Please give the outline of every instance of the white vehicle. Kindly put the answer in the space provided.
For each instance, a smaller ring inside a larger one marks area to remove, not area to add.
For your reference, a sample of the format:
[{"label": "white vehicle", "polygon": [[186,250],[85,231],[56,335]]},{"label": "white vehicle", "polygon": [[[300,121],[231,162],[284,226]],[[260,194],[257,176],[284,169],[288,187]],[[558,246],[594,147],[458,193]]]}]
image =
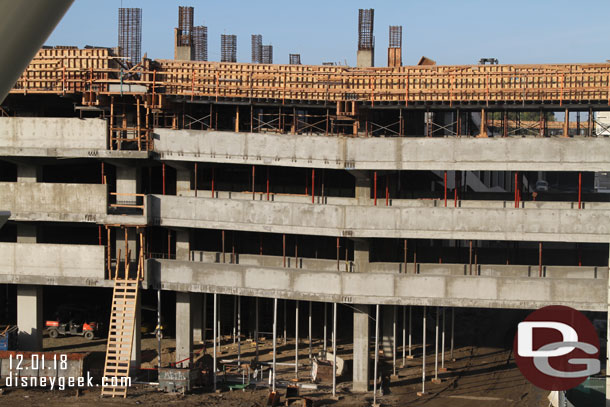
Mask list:
[{"label": "white vehicle", "polygon": [[543,180],[538,180],[535,185],[535,190],[538,192],[547,192],[549,188],[549,185],[547,181]]}]

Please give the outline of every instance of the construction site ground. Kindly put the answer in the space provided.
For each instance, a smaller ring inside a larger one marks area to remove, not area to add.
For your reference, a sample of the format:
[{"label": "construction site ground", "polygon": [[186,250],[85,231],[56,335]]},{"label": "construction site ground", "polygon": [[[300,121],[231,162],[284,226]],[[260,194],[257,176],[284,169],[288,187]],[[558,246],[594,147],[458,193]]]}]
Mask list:
[{"label": "construction site ground", "polygon": [[[466,333],[486,345],[457,347],[454,352],[455,361],[449,360],[448,351],[446,366],[449,371],[440,375],[441,383],[436,385],[430,381],[434,376],[434,335],[428,340],[426,392],[422,397],[417,394],[421,389],[421,346],[413,347],[414,359],[407,359],[404,368],[402,364],[402,349],[397,352],[397,376],[391,379],[389,389],[386,385],[377,400],[384,406],[429,406],[434,407],[519,406],[548,407],[548,393],[528,383],[516,366],[509,346],[493,346],[509,342],[511,332],[501,327],[503,318],[492,319],[489,312],[472,320],[472,326],[463,323],[455,334]],[[264,380],[242,392],[223,389],[215,394],[211,389],[200,388],[186,395],[160,393],[154,385],[135,384],[129,389],[127,399],[100,399],[100,387],[82,390],[78,396],[75,390],[19,389],[5,389],[0,396],[0,405],[16,405],[20,404],[54,406],[67,405],[173,405],[234,406],[253,407],[266,405],[268,394],[268,372],[264,372]],[[372,402],[372,392],[361,394],[351,392],[351,372],[352,344],[338,342],[338,356],[344,359],[348,371],[337,380],[337,399],[332,399],[330,382],[318,383],[318,390],[301,390],[300,395],[312,399],[314,405],[353,406],[369,406]],[[92,373],[103,369],[106,340],[101,338],[90,341],[80,337],[68,337],[53,339],[44,337],[44,351],[61,352],[91,352],[89,362]],[[153,337],[142,337],[142,367],[151,368],[157,365],[157,340]],[[303,339],[299,347],[300,363],[299,376],[302,383],[310,382],[309,344]],[[289,339],[286,345],[279,338],[277,363],[294,363],[294,340]],[[294,366],[278,366],[278,389],[281,395],[285,395],[285,385],[295,377]],[[237,346],[227,335],[220,350],[219,360],[237,358]],[[175,361],[175,339],[163,339],[162,361],[164,365]],[[254,343],[243,338],[241,346],[242,360],[250,360],[254,355]],[[271,340],[267,339],[260,344],[260,361],[265,362],[271,361]],[[392,374],[392,359],[386,360],[381,354],[379,368],[387,378]],[[314,356],[322,349],[321,341],[314,341],[312,347]],[[194,347],[197,354],[202,354],[203,344]],[[139,378],[147,382],[146,372]],[[480,318],[489,315],[485,321]]]}]

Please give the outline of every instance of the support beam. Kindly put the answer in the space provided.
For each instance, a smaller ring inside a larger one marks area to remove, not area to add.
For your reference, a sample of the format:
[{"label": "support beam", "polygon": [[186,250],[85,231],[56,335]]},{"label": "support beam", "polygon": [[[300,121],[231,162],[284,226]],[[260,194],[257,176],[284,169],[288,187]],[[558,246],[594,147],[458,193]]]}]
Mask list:
[{"label": "support beam", "polygon": [[354,327],[353,338],[353,392],[364,392],[368,391],[369,375],[369,319],[370,305],[355,305],[353,313],[353,323]]},{"label": "support beam", "polygon": [[17,323],[19,330],[18,335],[19,349],[25,351],[42,351],[43,324],[42,311],[43,293],[42,286],[26,285],[17,285]]},{"label": "support beam", "polygon": [[193,343],[192,304],[192,293],[176,292],[176,363],[180,366],[186,367],[190,365],[191,359],[193,352]]},{"label": "support beam", "polygon": [[201,293],[192,293],[192,308],[193,340],[194,343],[199,343],[203,342],[203,331],[205,326],[203,321],[204,297],[205,294]]}]

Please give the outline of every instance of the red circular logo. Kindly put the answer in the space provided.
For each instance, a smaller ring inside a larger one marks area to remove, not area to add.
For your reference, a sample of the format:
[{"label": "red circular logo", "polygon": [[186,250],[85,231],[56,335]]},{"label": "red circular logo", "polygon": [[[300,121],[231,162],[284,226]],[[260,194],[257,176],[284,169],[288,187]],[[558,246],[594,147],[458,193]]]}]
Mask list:
[{"label": "red circular logo", "polygon": [[600,373],[599,352],[599,338],[593,325],[583,314],[576,310],[565,306],[547,306],[531,313],[524,321],[519,324],[514,341],[514,354],[517,365],[522,373],[531,383],[540,388],[551,391],[556,390],[566,390],[576,387],[592,374]]}]

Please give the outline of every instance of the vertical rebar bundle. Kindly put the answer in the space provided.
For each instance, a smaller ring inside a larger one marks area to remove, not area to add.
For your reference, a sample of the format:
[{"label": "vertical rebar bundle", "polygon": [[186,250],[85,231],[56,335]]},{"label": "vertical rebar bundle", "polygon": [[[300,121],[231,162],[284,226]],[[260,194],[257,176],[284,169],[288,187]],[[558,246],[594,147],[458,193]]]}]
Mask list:
[{"label": "vertical rebar bundle", "polygon": [[301,65],[300,54],[289,54],[289,64],[292,65]]},{"label": "vertical rebar bundle", "polygon": [[208,30],[206,26],[194,26],[193,29],[192,39],[193,43],[193,59],[197,61],[208,61]]},{"label": "vertical rebar bundle", "polygon": [[179,6],[179,22],[178,27],[179,31],[178,40],[178,46],[188,46],[192,45],[192,37],[194,17],[194,7]]},{"label": "vertical rebar bundle", "polygon": [[402,26],[390,26],[389,29],[389,47],[392,48],[401,48],[402,46]]},{"label": "vertical rebar bundle", "polygon": [[126,58],[134,65],[140,62],[141,56],[141,44],[142,26],[141,22],[142,12],[142,8],[119,8],[118,39],[119,55]]},{"label": "vertical rebar bundle", "polygon": [[237,36],[233,35],[221,34],[221,62],[237,62]]},{"label": "vertical rebar bundle", "polygon": [[374,38],[373,34],[374,26],[374,9],[359,9],[358,37],[358,50],[372,50],[374,47]]},{"label": "vertical rebar bundle", "polygon": [[271,45],[263,45],[262,48],[262,63],[267,64],[272,64],[273,62],[273,46]]},{"label": "vertical rebar bundle", "polygon": [[251,36],[252,58],[252,63],[258,64],[262,63],[262,35],[258,34]]}]

